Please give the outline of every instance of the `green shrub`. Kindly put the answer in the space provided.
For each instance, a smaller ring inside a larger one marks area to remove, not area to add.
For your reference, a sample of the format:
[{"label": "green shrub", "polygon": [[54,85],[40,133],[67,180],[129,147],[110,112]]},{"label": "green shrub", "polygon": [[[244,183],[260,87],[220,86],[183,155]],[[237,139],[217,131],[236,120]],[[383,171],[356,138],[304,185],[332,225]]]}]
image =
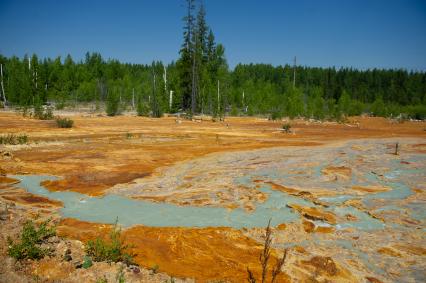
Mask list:
[{"label": "green shrub", "polygon": [[287,123],[283,125],[282,128],[285,133],[290,133],[291,129],[291,125],[288,123]]},{"label": "green shrub", "polygon": [[231,109],[231,113],[230,111],[231,116],[239,116],[239,110],[234,104]]},{"label": "green shrub", "polygon": [[129,252],[130,246],[125,244],[123,239],[121,237],[121,230],[117,226],[117,221],[111,231],[109,237],[109,241],[105,241],[99,237],[95,240],[91,240],[87,243],[85,251],[94,261],[121,262],[128,264],[135,264],[133,259],[135,255],[133,253]]},{"label": "green shrub", "polygon": [[0,144],[7,144],[12,145],[23,144],[27,144],[29,140],[28,136],[25,134],[18,135],[12,134],[7,134],[9,135],[0,136]]},{"label": "green shrub", "polygon": [[115,116],[119,114],[119,104],[120,106],[119,96],[113,93],[110,93],[108,96],[106,103],[106,114],[109,116]]},{"label": "green shrub", "polygon": [[142,101],[140,98],[137,104],[137,115],[140,116],[149,116],[149,106]]},{"label": "green shrub", "polygon": [[102,278],[97,279],[96,283],[108,283],[108,281],[106,277],[105,276]]},{"label": "green shrub", "polygon": [[68,118],[62,118],[58,117],[57,119],[56,117],[56,122],[58,127],[61,128],[72,128],[74,123],[74,121]]},{"label": "green shrub", "polygon": [[35,105],[34,108],[34,118],[36,118],[42,120],[51,120],[54,118],[53,115],[53,108],[49,106],[45,108],[44,110],[42,106]]},{"label": "green shrub", "polygon": [[270,116],[270,119],[274,121],[277,120],[281,120],[282,118],[282,113],[279,111],[273,111]]},{"label": "green shrub", "polygon": [[18,260],[27,259],[40,259],[44,257],[50,251],[41,247],[41,244],[47,239],[55,235],[55,228],[49,224],[51,220],[48,220],[36,226],[32,221],[28,221],[24,224],[22,232],[20,237],[20,241],[15,243],[9,236],[8,241],[8,254],[12,257]]},{"label": "green shrub", "polygon": [[116,282],[121,283],[125,283],[125,279],[124,268],[123,266],[120,266],[117,272],[116,277]]}]

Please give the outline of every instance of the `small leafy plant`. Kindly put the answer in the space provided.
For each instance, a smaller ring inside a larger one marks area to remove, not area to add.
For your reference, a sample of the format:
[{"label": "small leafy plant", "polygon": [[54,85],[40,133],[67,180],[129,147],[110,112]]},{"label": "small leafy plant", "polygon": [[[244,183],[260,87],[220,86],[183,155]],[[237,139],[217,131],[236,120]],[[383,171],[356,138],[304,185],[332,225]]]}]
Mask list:
[{"label": "small leafy plant", "polygon": [[18,145],[19,144],[27,144],[29,140],[28,136],[25,134],[16,135],[14,134],[7,134],[9,135],[0,136],[0,144]]},{"label": "small leafy plant", "polygon": [[56,122],[58,127],[61,128],[72,128],[74,123],[75,122],[71,119],[67,118],[62,118],[58,117],[57,119],[56,117]]},{"label": "small leafy plant", "polygon": [[39,105],[35,105],[34,108],[34,117],[40,120],[51,120],[54,118],[53,113],[53,108],[49,106],[50,107],[46,107],[46,109],[43,109],[43,106]]},{"label": "small leafy plant", "polygon": [[121,236],[121,229],[117,225],[117,221],[111,231],[109,237],[109,241],[106,241],[98,237],[94,240],[88,241],[85,251],[93,260],[98,262],[102,261],[111,262],[123,262],[128,265],[134,264],[134,258],[135,254],[132,253],[128,250],[132,247],[126,244],[125,243]]},{"label": "small leafy plant", "polygon": [[45,221],[38,225],[34,224],[32,221],[28,221],[24,224],[22,232],[19,241],[15,242],[9,237],[8,240],[8,254],[12,257],[18,260],[27,259],[40,259],[48,254],[49,250],[41,247],[41,244],[49,238],[56,235],[55,228],[54,226],[50,225],[50,219]]}]

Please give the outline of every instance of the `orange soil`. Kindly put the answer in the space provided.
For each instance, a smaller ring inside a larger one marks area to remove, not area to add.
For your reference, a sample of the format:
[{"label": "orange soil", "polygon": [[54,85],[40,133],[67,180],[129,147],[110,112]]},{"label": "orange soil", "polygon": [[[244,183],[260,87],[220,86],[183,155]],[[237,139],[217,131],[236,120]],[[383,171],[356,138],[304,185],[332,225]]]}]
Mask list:
[{"label": "orange soil", "polygon": [[[357,138],[407,136],[426,137],[426,132],[423,130],[425,123],[415,122],[408,122],[401,124],[394,124],[383,118],[366,118],[358,117],[351,119],[360,126],[331,123],[311,124],[301,121],[292,122],[295,135],[282,133],[279,129],[282,123],[256,118],[227,118],[226,123],[221,123],[206,121],[199,123],[184,120],[178,125],[173,117],[156,119],[126,116],[112,117],[93,117],[73,116],[75,127],[71,129],[58,129],[53,121],[43,121],[26,118],[14,113],[0,112],[0,133],[27,133],[31,140],[40,143],[13,151],[15,159],[3,160],[2,168],[9,173],[39,173],[63,176],[62,180],[44,183],[51,190],[70,190],[91,195],[101,195],[105,189],[119,183],[126,183],[138,178],[153,174],[157,168],[215,152],[256,149],[266,147],[312,145]],[[132,138],[126,138],[126,133],[132,133]]]},{"label": "orange soil", "polygon": [[[311,124],[301,121],[292,121],[292,128],[296,134],[285,134],[280,131],[282,122],[274,122],[256,118],[227,118],[226,123],[203,122],[199,123],[187,121],[177,124],[174,118],[155,119],[125,116],[113,117],[94,117],[72,116],[76,126],[71,129],[57,129],[54,121],[43,121],[25,118],[13,113],[0,112],[0,134],[13,133],[27,133],[32,143],[28,146],[12,146],[8,148],[13,154],[13,158],[0,160],[0,172],[13,173],[38,173],[62,176],[63,180],[45,183],[50,190],[71,190],[91,195],[100,195],[106,189],[116,184],[130,182],[134,179],[156,173],[157,168],[215,152],[242,150],[281,146],[310,146],[360,138],[401,137],[426,137],[425,123],[413,122],[394,124],[383,118],[364,118],[358,117],[351,119],[360,126],[331,123]],[[132,243],[136,245],[135,249],[138,254],[137,261],[144,266],[159,265],[160,270],[176,276],[191,277],[204,281],[229,278],[238,283],[246,280],[246,265],[252,269],[259,276],[258,257],[261,247],[257,242],[246,237],[236,230],[225,228],[206,228],[202,229],[180,228],[157,228],[138,226],[124,231],[124,236]],[[99,233],[106,232],[110,226],[65,219],[57,230],[61,235],[84,240],[93,238]],[[305,264],[302,269],[311,264],[329,266],[329,261],[316,261]],[[32,202],[34,198],[19,197],[15,196],[16,201],[22,200]],[[309,211],[317,216],[325,217],[323,213],[318,213]],[[333,215],[328,215],[326,220],[333,222]],[[126,137],[126,133],[133,133],[131,138]],[[274,185],[275,189],[284,189]],[[417,150],[424,149],[420,145]]]},{"label": "orange soil", "polygon": [[[258,259],[263,246],[251,239],[245,236],[238,230],[227,228],[163,228],[136,226],[123,231],[123,239],[134,246],[133,251],[137,254],[136,263],[148,268],[158,265],[160,271],[176,277],[194,278],[199,282],[208,282],[212,280],[228,280],[232,282],[244,282],[247,278],[246,268],[249,267],[258,279],[261,272]],[[111,226],[84,222],[73,219],[63,219],[57,229],[59,235],[87,241],[101,235],[107,235]],[[284,273],[278,278],[278,282],[288,282],[288,277]],[[272,257],[273,265],[277,257]]]},{"label": "orange soil", "polygon": [[374,193],[385,192],[390,190],[391,189],[387,187],[373,186],[367,186],[369,187],[363,186],[352,186],[352,188],[350,189],[357,191],[365,193]]},{"label": "orange soil", "polygon": [[334,166],[328,166],[322,170],[322,173],[326,175],[330,175],[339,176],[345,179],[348,179],[351,175],[352,171],[351,168],[350,168],[343,166],[336,167]]},{"label": "orange soil", "polygon": [[303,216],[308,219],[325,221],[331,224],[336,224],[336,218],[334,214],[330,212],[324,211],[321,210],[315,207],[305,207],[295,204],[288,204],[287,206],[295,210],[301,214]]}]

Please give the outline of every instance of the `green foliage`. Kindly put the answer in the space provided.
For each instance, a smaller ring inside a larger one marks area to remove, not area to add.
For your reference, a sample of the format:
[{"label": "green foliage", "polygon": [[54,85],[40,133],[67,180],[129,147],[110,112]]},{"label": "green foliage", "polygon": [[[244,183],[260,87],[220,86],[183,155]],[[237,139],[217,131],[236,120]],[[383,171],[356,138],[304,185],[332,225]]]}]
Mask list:
[{"label": "green foliage", "polygon": [[121,236],[121,229],[119,229],[116,222],[111,231],[109,236],[109,240],[107,242],[99,237],[94,240],[90,240],[87,244],[85,250],[88,256],[89,256],[95,261],[119,262],[123,262],[127,264],[134,264],[133,258],[135,255],[128,250],[132,247],[124,243],[124,242]]},{"label": "green foliage", "polygon": [[72,128],[74,123],[74,121],[72,119],[68,118],[63,118],[57,117],[56,120],[57,126],[60,128]]},{"label": "green foliage", "polygon": [[119,97],[116,93],[110,93],[108,96],[106,103],[106,112],[108,116],[115,116],[119,114],[120,113],[119,108],[120,104]]},{"label": "green foliage", "polygon": [[342,94],[339,99],[338,103],[338,107],[339,115],[348,116],[349,113],[350,115],[351,105],[351,99],[349,95],[346,91],[343,91]]},{"label": "green foliage", "polygon": [[105,276],[96,280],[96,283],[108,283],[108,281],[106,277]]},{"label": "green foliage", "polygon": [[84,256],[83,262],[82,264],[82,268],[86,269],[90,268],[93,264],[92,259],[88,256]]},{"label": "green foliage", "polygon": [[231,116],[239,116],[239,110],[234,104],[231,109]]},{"label": "green foliage", "polygon": [[406,113],[409,117],[413,119],[424,120],[426,119],[426,105],[410,105],[403,108],[403,113]]},{"label": "green foliage", "polygon": [[29,139],[27,135],[25,134],[21,134],[17,135],[13,134],[9,134],[5,135],[1,135],[0,138],[0,144],[18,145],[19,144],[27,144],[29,141]]},{"label": "green foliage", "polygon": [[34,106],[34,118],[36,118],[40,120],[51,120],[55,117],[53,115],[53,111],[52,107],[46,107],[45,109],[41,106]]},{"label": "green foliage", "polygon": [[120,266],[117,272],[116,277],[116,282],[121,283],[125,283],[124,267],[122,266]]},{"label": "green foliage", "polygon": [[20,238],[19,242],[15,242],[10,238],[8,238],[8,254],[12,257],[18,260],[27,259],[40,259],[47,255],[49,251],[41,247],[41,244],[47,239],[52,236],[56,235],[55,228],[50,225],[50,220],[47,220],[36,226],[32,221],[27,221],[24,225]]},{"label": "green foliage", "polygon": [[274,120],[273,121],[277,120],[281,120],[283,115],[282,116],[282,112],[278,109],[276,109],[272,111],[270,115],[270,120]]},{"label": "green foliage", "polygon": [[387,115],[386,107],[382,97],[378,97],[371,106],[370,109],[371,113],[375,116],[381,116],[383,117]]},{"label": "green foliage", "polygon": [[147,104],[143,102],[144,101],[140,98],[137,103],[137,107],[136,108],[138,117],[139,116],[149,116],[149,108]]}]

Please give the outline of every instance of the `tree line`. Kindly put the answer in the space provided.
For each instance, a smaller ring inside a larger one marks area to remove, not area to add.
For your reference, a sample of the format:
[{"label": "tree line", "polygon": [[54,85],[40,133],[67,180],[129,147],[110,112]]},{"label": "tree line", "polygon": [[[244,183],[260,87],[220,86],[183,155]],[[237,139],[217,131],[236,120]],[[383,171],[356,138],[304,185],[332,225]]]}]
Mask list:
[{"label": "tree line", "polygon": [[83,102],[94,102],[97,106],[106,103],[107,109],[115,113],[120,106],[122,109],[131,108],[143,114],[159,117],[164,112],[173,113],[180,112],[209,114],[215,116],[228,115],[267,115],[273,119],[287,116],[292,118],[301,116],[318,119],[340,119],[346,116],[366,113],[377,116],[396,116],[403,114],[409,118],[426,119],[426,73],[422,71],[409,71],[402,69],[381,69],[359,70],[351,68],[324,68],[301,66],[274,66],[267,64],[238,64],[232,71],[228,66],[223,45],[215,42],[215,37],[211,28],[207,25],[205,7],[201,4],[197,6],[195,0],[187,0],[186,13],[184,18],[183,41],[177,61],[166,64],[158,60],[148,64],[137,64],[123,63],[113,59],[106,60],[98,53],[86,53],[84,60],[76,61],[69,55],[64,58],[40,58],[35,54],[21,58],[0,56],[1,74],[1,96],[3,103],[27,107],[53,101],[58,108]]}]

